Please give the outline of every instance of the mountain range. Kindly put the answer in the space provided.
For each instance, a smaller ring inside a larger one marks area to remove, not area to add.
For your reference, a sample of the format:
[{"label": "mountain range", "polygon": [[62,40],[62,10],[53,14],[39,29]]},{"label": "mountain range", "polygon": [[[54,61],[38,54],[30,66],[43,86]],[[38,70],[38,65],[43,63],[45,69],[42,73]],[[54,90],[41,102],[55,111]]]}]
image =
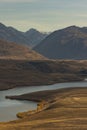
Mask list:
[{"label": "mountain range", "polygon": [[16,29],[12,27],[8,27],[1,23],[0,24],[0,39],[6,40],[12,42],[19,43],[17,44],[22,44],[26,45],[30,47],[33,47],[40,43],[48,34],[46,33],[42,33],[38,31],[37,30],[32,28],[33,29],[28,30],[27,32],[23,32],[19,31]]},{"label": "mountain range", "polygon": [[85,27],[81,28],[76,26],[72,26],[59,30],[55,31],[49,35],[39,44],[35,47],[33,49],[43,55],[51,59],[87,59],[87,28]]},{"label": "mountain range", "polygon": [[[11,49],[14,48],[13,52],[15,52],[15,55],[17,50],[16,51],[15,47],[9,48],[11,47],[8,47],[10,44],[14,46],[15,45],[18,49],[20,52],[21,47],[23,48],[25,46],[26,49],[29,50],[29,54],[31,51],[37,54],[38,52],[39,54],[37,55],[41,56],[40,59],[44,57],[46,57],[50,59],[74,59],[78,60],[83,59],[87,59],[87,27],[84,27],[72,26],[64,28],[65,29],[57,30],[55,31],[50,34],[46,33],[42,33],[38,31],[37,30],[32,28],[29,30],[25,32],[18,31],[18,30],[12,27],[8,27],[1,23],[0,24],[0,48],[1,46],[0,52],[1,50],[0,54],[1,56],[2,50],[6,55],[6,47],[10,49],[9,51],[11,51]],[[5,51],[3,51],[1,42],[4,40],[5,42]],[[22,48],[21,55],[23,56],[23,54],[25,55]],[[33,51],[30,49],[28,48],[31,48],[35,51]],[[35,55],[33,53],[34,57],[33,59],[35,59]],[[38,56],[36,56],[36,59],[38,59]],[[8,46],[6,43],[9,43]],[[12,42],[10,43],[8,42]],[[12,44],[14,43],[16,44]],[[20,45],[24,45],[22,46]],[[30,59],[32,59],[31,57]]]}]

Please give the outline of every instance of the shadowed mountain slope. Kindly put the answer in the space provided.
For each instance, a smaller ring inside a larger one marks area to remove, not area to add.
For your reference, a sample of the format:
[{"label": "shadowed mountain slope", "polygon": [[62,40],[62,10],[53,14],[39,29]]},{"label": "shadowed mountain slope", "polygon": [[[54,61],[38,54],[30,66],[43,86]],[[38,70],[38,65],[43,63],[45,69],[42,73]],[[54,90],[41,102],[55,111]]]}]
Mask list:
[{"label": "shadowed mountain slope", "polygon": [[44,33],[42,33],[34,29],[30,29],[29,31],[25,32],[18,31],[18,30],[12,27],[8,27],[1,23],[0,24],[0,39],[3,39],[11,42],[15,42],[19,44],[22,44],[27,45],[31,47],[36,45],[40,43],[48,34]]},{"label": "shadowed mountain slope", "polygon": [[23,34],[27,37],[27,38],[29,42],[29,44],[32,48],[33,47],[39,44],[42,40],[46,38],[48,34],[46,33],[42,33],[37,30],[32,28],[33,29],[31,29]]},{"label": "shadowed mountain slope", "polygon": [[23,33],[17,30],[12,27],[8,27],[1,23],[0,24],[0,39],[2,39],[13,42],[24,44],[24,43],[28,44],[29,43],[27,39],[26,41],[26,37],[22,34]]},{"label": "shadowed mountain slope", "polygon": [[87,28],[85,27],[82,28],[74,26],[70,26],[70,27],[65,28],[61,30],[58,30],[52,33],[46,38],[38,45],[33,49],[45,56],[51,59],[87,59]]}]

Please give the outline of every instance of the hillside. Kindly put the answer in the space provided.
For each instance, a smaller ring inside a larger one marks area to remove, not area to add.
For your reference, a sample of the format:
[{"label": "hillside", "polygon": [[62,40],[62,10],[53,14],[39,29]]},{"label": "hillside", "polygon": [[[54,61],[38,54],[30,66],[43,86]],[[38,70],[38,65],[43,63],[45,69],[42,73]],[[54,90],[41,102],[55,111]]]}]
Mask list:
[{"label": "hillside", "polygon": [[40,43],[48,34],[44,33],[42,33],[38,31],[35,29],[31,29],[25,32],[18,31],[18,30],[12,27],[8,27],[1,23],[0,24],[0,39],[6,40],[12,42],[14,42],[20,44],[26,45],[30,47],[32,47]]},{"label": "hillside", "polygon": [[58,30],[52,33],[47,37],[38,45],[35,48],[34,46],[34,50],[51,59],[87,59],[87,28],[85,27],[81,28],[76,26],[71,26],[60,30]]},{"label": "hillside", "polygon": [[27,60],[16,60],[0,59],[0,90],[8,89],[10,88],[24,86],[32,86],[45,85],[57,83],[64,82],[81,81],[87,78],[87,61],[59,61],[41,60],[31,60],[33,61]]},{"label": "hillside", "polygon": [[[40,108],[35,111],[37,111],[36,114],[32,114],[30,115],[31,112],[20,113],[23,119],[6,123],[0,123],[0,130],[10,130],[8,129],[15,130],[52,130],[86,130],[87,128],[87,88],[70,88],[66,89],[63,89],[47,91],[39,92],[28,94],[22,95],[16,98],[22,100],[20,99],[34,100],[43,101],[38,105],[39,107]],[[42,106],[46,108],[45,109],[41,111],[38,111],[42,109]]]},{"label": "hillside", "polygon": [[46,58],[42,56],[34,51],[33,51],[25,46],[16,44],[16,43],[4,41],[5,40],[0,40],[0,59],[19,59],[20,60],[24,59],[33,60],[41,60]]}]

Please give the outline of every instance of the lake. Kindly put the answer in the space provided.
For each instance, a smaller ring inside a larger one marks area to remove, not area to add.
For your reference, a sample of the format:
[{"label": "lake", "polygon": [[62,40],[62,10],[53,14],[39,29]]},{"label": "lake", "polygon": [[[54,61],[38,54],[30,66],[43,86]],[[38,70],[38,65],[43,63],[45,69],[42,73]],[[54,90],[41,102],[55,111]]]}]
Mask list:
[{"label": "lake", "polygon": [[80,87],[87,87],[87,82],[83,81],[84,82],[74,82],[64,83],[60,83],[52,85],[39,86],[25,87],[21,87],[7,90],[1,91],[0,92],[0,122],[13,120],[17,119],[16,115],[18,112],[22,112],[30,110],[36,109],[37,105],[37,103],[29,101],[19,101],[15,100],[5,99],[5,96],[16,95],[20,95],[22,94],[34,92],[46,90],[53,90],[61,88]]}]

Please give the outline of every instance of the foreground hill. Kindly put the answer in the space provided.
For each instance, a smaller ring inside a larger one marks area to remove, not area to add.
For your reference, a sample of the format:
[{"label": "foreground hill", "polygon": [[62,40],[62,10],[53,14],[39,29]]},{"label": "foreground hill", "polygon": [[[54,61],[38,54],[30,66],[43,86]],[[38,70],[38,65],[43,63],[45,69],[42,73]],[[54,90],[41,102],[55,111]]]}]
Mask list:
[{"label": "foreground hill", "polygon": [[[22,119],[17,121],[14,121],[6,123],[0,123],[0,130],[26,130],[24,129],[29,130],[87,130],[87,88],[69,88],[67,89],[63,89],[47,91],[39,92],[28,94],[23,95],[16,98],[21,100],[22,99],[33,100],[33,101],[37,99],[38,101],[42,101],[43,102],[39,103],[39,109],[35,110],[37,111],[35,114],[31,114],[30,116],[30,112],[28,112],[17,114],[22,116]],[[40,111],[39,110],[43,109],[44,110]]]},{"label": "foreground hill", "polygon": [[82,28],[74,26],[70,26],[72,27],[68,27],[64,29],[58,30],[52,33],[46,38],[38,45],[34,48],[34,50],[51,59],[87,59],[87,28],[84,27]]},{"label": "foreground hill", "polygon": [[42,56],[34,51],[33,51],[30,49],[22,45],[19,45],[15,43],[9,42],[2,40],[0,40],[0,59],[19,59],[19,60],[23,59],[34,60],[39,60],[44,59],[46,58]]},{"label": "foreground hill", "polygon": [[0,59],[0,90],[7,89],[15,87],[28,86],[28,87],[31,86],[44,85],[57,83],[62,82],[79,81],[84,80],[84,78],[87,78],[87,61],[59,61],[41,60],[31,60],[33,61],[27,60],[16,60]]},{"label": "foreground hill", "polygon": [[0,24],[0,39],[6,40],[12,42],[14,42],[20,44],[26,45],[31,47],[36,45],[40,43],[48,34],[44,33],[42,33],[34,29],[30,29],[29,31],[25,32],[18,31],[18,30],[12,27],[8,27],[1,23]]}]

